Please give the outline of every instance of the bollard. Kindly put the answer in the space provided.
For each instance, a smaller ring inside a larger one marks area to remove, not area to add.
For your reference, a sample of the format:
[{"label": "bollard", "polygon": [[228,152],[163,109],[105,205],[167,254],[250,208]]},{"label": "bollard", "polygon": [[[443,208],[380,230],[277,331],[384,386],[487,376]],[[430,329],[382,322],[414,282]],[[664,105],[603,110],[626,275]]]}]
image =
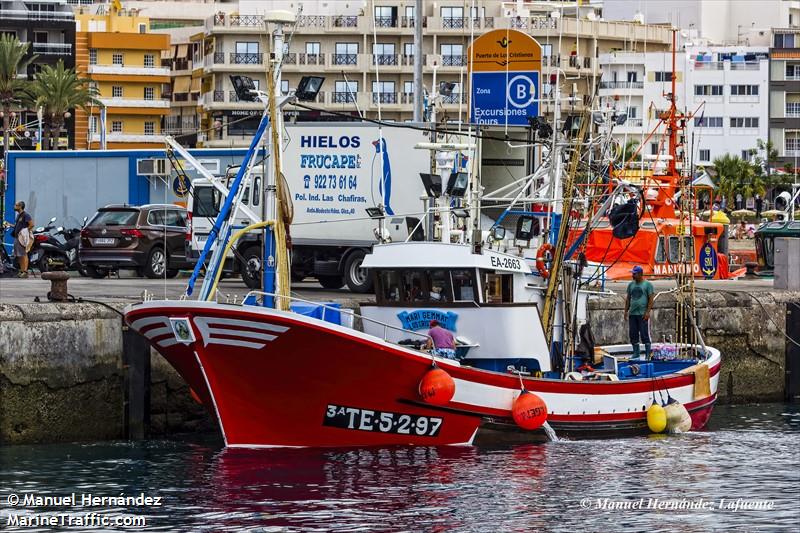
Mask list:
[{"label": "bollard", "polygon": [[52,301],[67,301],[68,299],[67,281],[70,279],[70,275],[66,272],[59,271],[43,272],[40,278],[51,281],[51,290],[47,293],[47,298]]}]

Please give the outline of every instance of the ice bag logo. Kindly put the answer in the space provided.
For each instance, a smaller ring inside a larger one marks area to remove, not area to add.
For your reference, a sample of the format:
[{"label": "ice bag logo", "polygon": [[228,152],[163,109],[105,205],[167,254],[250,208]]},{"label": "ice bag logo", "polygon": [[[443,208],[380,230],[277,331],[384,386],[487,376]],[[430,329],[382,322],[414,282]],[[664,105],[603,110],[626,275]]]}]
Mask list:
[{"label": "ice bag logo", "polygon": [[409,312],[404,310],[396,315],[401,322],[403,328],[409,330],[414,331],[424,329],[428,329],[432,320],[437,320],[442,328],[456,332],[456,322],[458,318],[458,314],[453,312],[446,312],[430,309],[422,309]]}]

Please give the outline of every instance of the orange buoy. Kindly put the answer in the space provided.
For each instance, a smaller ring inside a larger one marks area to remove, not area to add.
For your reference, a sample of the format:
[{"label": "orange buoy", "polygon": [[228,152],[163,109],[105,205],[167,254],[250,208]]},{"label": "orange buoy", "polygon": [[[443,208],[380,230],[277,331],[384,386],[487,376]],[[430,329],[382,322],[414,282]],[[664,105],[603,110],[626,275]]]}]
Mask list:
[{"label": "orange buoy", "polygon": [[452,377],[444,370],[440,368],[434,363],[430,369],[425,374],[419,384],[418,390],[420,395],[425,402],[434,405],[445,405],[453,398],[455,391],[455,383]]},{"label": "orange buoy", "polygon": [[528,430],[534,430],[539,428],[546,422],[547,416],[547,408],[545,403],[539,396],[524,389],[515,400],[512,407],[512,415],[516,424],[522,428]]}]

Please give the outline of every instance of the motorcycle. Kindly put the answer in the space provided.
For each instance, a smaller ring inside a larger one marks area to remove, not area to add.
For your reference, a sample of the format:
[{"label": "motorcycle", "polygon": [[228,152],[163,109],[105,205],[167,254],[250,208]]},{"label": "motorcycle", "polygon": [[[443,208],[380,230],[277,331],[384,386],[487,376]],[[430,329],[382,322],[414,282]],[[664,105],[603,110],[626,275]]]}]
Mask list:
[{"label": "motorcycle", "polygon": [[[41,272],[56,270],[66,270],[75,269],[83,277],[88,276],[87,270],[80,262],[78,252],[81,228],[66,229],[62,226],[54,228],[55,216],[46,227],[34,229],[34,246],[30,253],[30,261],[38,267]],[[52,229],[56,229],[54,233],[50,233]]]}]

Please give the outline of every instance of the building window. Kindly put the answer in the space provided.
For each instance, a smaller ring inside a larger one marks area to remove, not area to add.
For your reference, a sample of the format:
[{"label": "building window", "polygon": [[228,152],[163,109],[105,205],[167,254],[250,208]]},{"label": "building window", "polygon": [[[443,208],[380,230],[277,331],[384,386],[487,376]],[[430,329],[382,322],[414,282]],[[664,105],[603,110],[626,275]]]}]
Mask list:
[{"label": "building window", "polygon": [[659,71],[655,71],[654,74],[655,78],[654,78],[656,82],[671,82],[672,80],[672,74],[671,72]]},{"label": "building window", "polygon": [[745,161],[749,161],[750,159],[750,150],[742,150],[741,153],[741,159]]},{"label": "building window", "polygon": [[147,100],[154,100],[155,98],[155,88],[153,87],[145,87],[144,90],[144,99]]},{"label": "building window", "polygon": [[704,116],[700,117],[694,117],[694,127],[713,128],[723,128],[723,117],[711,117]]},{"label": "building window", "polygon": [[97,63],[97,50],[93,48],[89,50],[89,64],[92,65],[96,65]]},{"label": "building window", "polygon": [[123,96],[123,87],[121,86],[112,86],[112,97],[115,98],[122,98]]},{"label": "building window", "polygon": [[628,107],[626,112],[628,120],[629,119],[636,119],[638,115],[638,108],[636,107]]},{"label": "building window", "polygon": [[785,156],[795,156],[800,155],[800,131],[794,130],[787,130],[785,133]]},{"label": "building window", "polygon": [[122,133],[123,129],[123,125],[122,121],[112,121],[112,127],[111,129],[112,133]]},{"label": "building window", "polygon": [[357,65],[358,43],[335,43],[335,53],[333,59],[334,64],[339,65]]},{"label": "building window", "polygon": [[407,95],[413,94],[414,92],[414,82],[412,81],[404,81],[403,84],[403,93]]},{"label": "building window", "polygon": [[305,42],[305,51],[307,55],[312,56],[318,56],[320,53],[320,42]]},{"label": "building window", "polygon": [[774,48],[795,48],[795,34],[774,34]]},{"label": "building window", "polygon": [[800,64],[791,63],[787,63],[785,68],[786,80],[795,80],[800,79]]},{"label": "building window", "polygon": [[699,157],[700,161],[710,161],[710,149],[700,149],[699,152]]},{"label": "building window", "polygon": [[147,30],[147,25],[144,23],[139,23],[138,26],[138,32],[141,34],[145,34]]},{"label": "building window", "polygon": [[281,80],[281,93],[286,96],[289,92],[289,84],[288,80]]},{"label": "building window", "polygon": [[464,11],[463,7],[441,7],[441,13],[442,23],[444,28],[464,28]]},{"label": "building window", "polygon": [[633,71],[628,71],[627,74],[627,82],[631,83],[632,82],[634,83],[638,81],[637,76],[637,72]]},{"label": "building window", "polygon": [[463,54],[463,45],[459,44],[441,44],[440,49],[442,60],[442,66],[463,66],[465,63],[465,57]]},{"label": "building window", "polygon": [[397,8],[388,6],[374,6],[374,18],[376,27],[396,27],[397,12]]},{"label": "building window", "polygon": [[651,142],[650,145],[651,155],[657,155],[659,152],[659,143],[655,142]]},{"label": "building window", "polygon": [[403,52],[404,56],[408,57],[412,57],[414,54],[414,43],[404,43],[403,48]]},{"label": "building window", "polygon": [[336,80],[333,96],[333,103],[340,103],[355,102],[356,95],[358,92],[358,82],[354,80],[350,81]]},{"label": "building window", "polygon": [[147,135],[154,135],[155,133],[155,122],[149,121],[145,122],[144,123],[144,134]]},{"label": "building window", "polygon": [[759,128],[759,117],[730,117],[730,128]]},{"label": "building window", "polygon": [[723,93],[723,85],[694,85],[694,92],[695,96],[721,96]]},{"label": "building window", "polygon": [[89,132],[90,134],[94,134],[98,133],[99,129],[99,117],[97,116],[92,116],[90,117],[89,126]]},{"label": "building window", "polygon": [[731,85],[731,96],[755,96],[759,94],[759,85]]},{"label": "building window", "polygon": [[124,57],[122,53],[113,53],[112,57],[112,61],[113,65],[118,66],[124,66]]},{"label": "building window", "polygon": [[373,46],[374,63],[380,65],[397,65],[397,57],[395,54],[395,45],[392,43],[374,43]]},{"label": "building window", "polygon": [[395,83],[392,81],[375,81],[372,83],[373,101],[375,103],[395,103],[397,102],[395,90]]},{"label": "building window", "polygon": [[153,54],[145,54],[144,57],[144,67],[147,68],[154,68],[155,66],[155,58]]}]

